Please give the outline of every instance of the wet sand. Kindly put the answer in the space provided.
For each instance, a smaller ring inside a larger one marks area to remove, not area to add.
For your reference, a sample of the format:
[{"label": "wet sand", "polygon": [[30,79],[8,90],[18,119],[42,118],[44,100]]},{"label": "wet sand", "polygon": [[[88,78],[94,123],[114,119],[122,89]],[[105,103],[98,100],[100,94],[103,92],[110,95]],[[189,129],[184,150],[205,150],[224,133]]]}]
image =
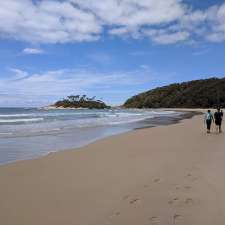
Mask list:
[{"label": "wet sand", "polygon": [[128,133],[107,138],[75,151],[71,150],[51,154],[40,159],[17,162],[0,167],[0,225],[7,225],[120,225],[172,225],[176,224],[191,225],[220,225],[225,224],[225,197],[224,193],[225,187],[225,133],[217,134],[213,131],[211,135],[206,134],[203,122],[203,115],[198,115],[190,119],[186,119],[176,124],[132,131]]}]

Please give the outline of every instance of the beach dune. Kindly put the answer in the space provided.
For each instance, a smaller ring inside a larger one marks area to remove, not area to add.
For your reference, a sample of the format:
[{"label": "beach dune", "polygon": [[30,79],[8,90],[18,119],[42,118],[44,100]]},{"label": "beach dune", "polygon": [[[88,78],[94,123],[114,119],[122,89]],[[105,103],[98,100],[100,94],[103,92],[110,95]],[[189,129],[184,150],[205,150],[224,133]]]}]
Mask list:
[{"label": "beach dune", "polygon": [[18,162],[6,165],[0,167],[0,225],[7,225],[147,225],[172,225],[176,224],[187,225],[220,225],[225,224],[225,146],[224,134],[206,134],[202,114],[189,119],[184,120],[177,124],[133,131],[128,133],[107,138],[77,150],[70,150],[51,154],[43,158]]}]

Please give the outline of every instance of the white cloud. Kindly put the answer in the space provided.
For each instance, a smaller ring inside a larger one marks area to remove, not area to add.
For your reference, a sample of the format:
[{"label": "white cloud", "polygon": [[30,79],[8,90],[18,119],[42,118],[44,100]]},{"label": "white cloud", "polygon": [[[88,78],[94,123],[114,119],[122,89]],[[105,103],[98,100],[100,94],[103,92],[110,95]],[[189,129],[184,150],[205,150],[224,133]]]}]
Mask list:
[{"label": "white cloud", "polygon": [[31,54],[35,55],[40,54],[44,54],[45,53],[44,50],[36,48],[26,48],[24,49],[23,49],[22,53],[25,54],[30,54],[33,55]]},{"label": "white cloud", "polygon": [[73,6],[69,1],[50,1],[52,0],[39,1],[35,4],[30,0],[8,0],[6,1],[0,1],[0,35],[5,38],[9,37],[20,40],[24,40],[29,42],[52,43],[60,43],[78,41],[85,41],[96,40],[101,29],[101,26],[97,22],[95,17],[91,14]]},{"label": "white cloud", "polygon": [[187,40],[189,38],[190,34],[188,32],[184,31],[175,31],[175,32],[168,30],[145,30],[144,33],[148,36],[154,41],[157,43],[162,44],[173,44],[178,42]]},{"label": "white cloud", "polygon": [[19,69],[13,68],[8,69],[13,73],[13,80],[23,79],[24,78],[28,76],[28,73],[25,71]]},{"label": "white cloud", "polygon": [[184,32],[184,31],[182,32],[178,32],[161,34],[157,36],[153,37],[153,40],[158,43],[165,44],[173,44],[178,42],[187,40],[189,37],[190,36],[188,32]]},{"label": "white cloud", "polygon": [[206,32],[206,37],[209,41],[216,42],[221,42],[225,40],[225,3],[218,7],[213,7],[213,11],[211,8],[211,13],[209,18],[212,25],[210,28],[210,32]]},{"label": "white cloud", "polygon": [[203,11],[199,10],[188,14],[181,20],[180,24],[183,29],[187,30],[193,34],[198,36],[199,37],[208,41],[215,42],[221,42],[225,40],[225,3],[221,4],[212,6],[207,9]]},{"label": "white cloud", "polygon": [[[152,79],[153,73],[146,67],[136,71],[128,72],[121,72],[121,71],[109,73],[101,73],[85,69],[64,69],[52,71],[48,71],[41,73],[34,73],[34,74],[18,69],[10,69],[12,75],[7,79],[0,79],[0,96],[4,96],[4,98],[0,98],[0,105],[3,105],[3,100],[5,105],[30,105],[30,101],[38,105],[43,105],[51,103],[68,95],[73,94],[93,94],[103,98],[103,93],[110,90],[115,90],[118,95],[122,91],[130,91],[131,87],[136,87]],[[110,96],[111,101],[114,96]],[[7,98],[8,102],[5,102]]]},{"label": "white cloud", "polygon": [[[142,38],[147,37],[160,44],[172,44],[197,37],[205,40],[220,42],[225,40],[225,3],[220,5],[215,5],[205,10],[196,10],[184,0],[107,0],[103,1],[97,0],[40,0],[35,2],[31,0],[9,0],[5,1],[0,1],[0,38],[12,38],[17,40],[21,40],[33,43],[60,43],[86,41],[94,41],[99,39],[105,32],[109,35],[122,37],[126,36],[134,38]],[[156,35],[151,35],[144,30],[155,30]]]},{"label": "white cloud", "polygon": [[148,24],[148,25],[153,24],[153,25],[158,24],[171,22],[177,19],[184,14],[185,10],[184,6],[180,0],[156,0],[158,1],[152,0],[124,0],[120,1],[114,0],[107,0],[103,2],[102,1],[90,0],[82,1],[84,0],[71,0],[71,2],[78,4],[81,8],[85,10],[89,10],[103,21],[103,23],[110,24],[125,26],[129,26],[133,27]]}]

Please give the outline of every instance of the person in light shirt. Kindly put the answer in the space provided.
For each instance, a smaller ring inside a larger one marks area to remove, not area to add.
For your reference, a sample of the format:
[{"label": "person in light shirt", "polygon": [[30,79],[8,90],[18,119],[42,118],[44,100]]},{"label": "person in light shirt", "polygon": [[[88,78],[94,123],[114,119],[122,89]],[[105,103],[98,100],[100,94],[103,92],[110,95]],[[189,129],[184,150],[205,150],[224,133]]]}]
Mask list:
[{"label": "person in light shirt", "polygon": [[211,110],[208,110],[205,116],[205,121],[207,128],[207,133],[210,133],[211,131],[211,125],[213,121],[214,123],[214,119],[213,116],[211,112]]}]

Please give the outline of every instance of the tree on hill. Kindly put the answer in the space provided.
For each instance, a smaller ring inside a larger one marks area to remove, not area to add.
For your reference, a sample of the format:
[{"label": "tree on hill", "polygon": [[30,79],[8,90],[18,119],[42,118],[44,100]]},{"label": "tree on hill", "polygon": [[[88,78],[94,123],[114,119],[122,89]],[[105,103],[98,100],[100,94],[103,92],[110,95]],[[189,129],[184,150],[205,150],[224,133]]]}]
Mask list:
[{"label": "tree on hill", "polygon": [[129,108],[176,108],[174,107],[181,108],[209,108],[218,106],[225,107],[225,78],[220,79],[218,78],[209,78],[211,79],[188,81],[190,82],[177,83],[162,87],[156,88],[146,92],[137,95],[130,98],[124,103],[124,107]]},{"label": "tree on hill", "polygon": [[83,108],[96,109],[100,109],[111,108],[108,106],[103,102],[99,100],[95,100],[95,96],[91,98],[89,98],[85,95],[79,96],[81,95],[69,95],[71,96],[66,96],[68,97],[64,99],[56,102],[54,105],[55,107],[72,108]]}]

